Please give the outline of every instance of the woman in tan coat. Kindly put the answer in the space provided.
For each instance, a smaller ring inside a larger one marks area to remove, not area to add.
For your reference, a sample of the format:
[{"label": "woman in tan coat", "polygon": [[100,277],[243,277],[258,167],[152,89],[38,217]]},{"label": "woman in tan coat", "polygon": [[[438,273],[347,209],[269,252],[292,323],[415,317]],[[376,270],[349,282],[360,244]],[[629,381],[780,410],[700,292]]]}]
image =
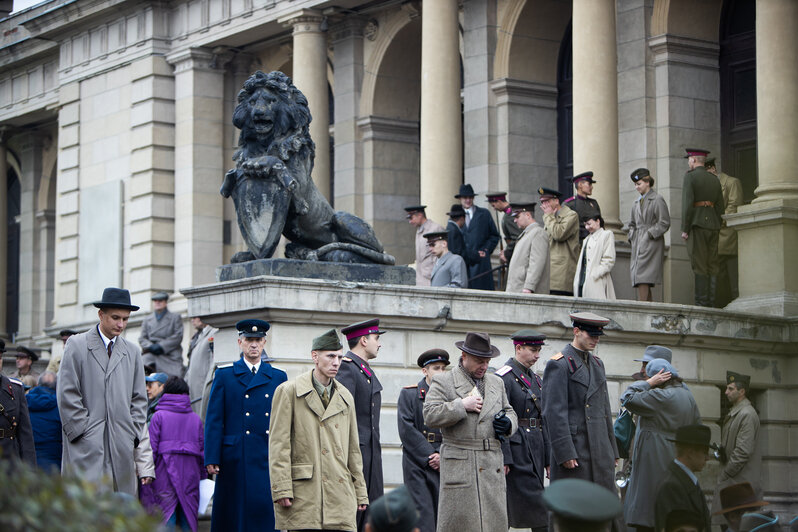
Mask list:
[{"label": "woman in tan coat", "polygon": [[632,285],[637,289],[638,301],[652,301],[652,286],[662,283],[662,277],[665,247],[664,234],[670,228],[670,219],[668,207],[663,198],[653,190],[654,180],[647,169],[639,168],[630,175],[640,196],[636,201],[632,209],[631,221],[628,226],[628,237],[631,244],[630,272]]}]

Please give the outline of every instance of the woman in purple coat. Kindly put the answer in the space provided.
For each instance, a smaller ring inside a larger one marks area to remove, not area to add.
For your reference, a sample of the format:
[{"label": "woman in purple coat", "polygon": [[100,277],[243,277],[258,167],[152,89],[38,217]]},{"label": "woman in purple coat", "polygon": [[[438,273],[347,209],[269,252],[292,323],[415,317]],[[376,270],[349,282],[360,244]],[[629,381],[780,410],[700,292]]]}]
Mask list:
[{"label": "woman in purple coat", "polygon": [[199,416],[191,410],[188,385],[182,378],[173,376],[168,379],[149,427],[150,438],[156,470],[156,477],[152,484],[149,495],[141,497],[146,507],[161,509],[167,529],[175,529],[196,531],[199,500],[199,482],[206,477],[203,461],[204,456],[203,425]]}]

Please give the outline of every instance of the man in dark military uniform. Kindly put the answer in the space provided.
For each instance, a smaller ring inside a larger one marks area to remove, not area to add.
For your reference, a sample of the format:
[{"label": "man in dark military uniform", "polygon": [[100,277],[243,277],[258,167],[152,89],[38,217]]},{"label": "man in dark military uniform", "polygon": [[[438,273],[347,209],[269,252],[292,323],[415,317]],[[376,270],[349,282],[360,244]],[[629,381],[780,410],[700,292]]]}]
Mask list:
[{"label": "man in dark military uniform", "polygon": [[205,423],[205,464],[208,473],[217,475],[211,524],[211,531],[275,531],[274,505],[271,498],[269,471],[269,427],[273,396],[277,387],[288,379],[286,373],[261,360],[261,354],[266,342],[266,333],[271,326],[263,320],[251,319],[239,321],[236,326],[239,332],[238,344],[243,356],[237,362],[218,366],[210,394]]},{"label": "man in dark military uniform", "polygon": [[530,328],[515,332],[512,336],[515,352],[515,357],[510,359],[495,373],[503,379],[509,402],[518,416],[518,431],[502,444],[505,466],[510,468],[506,477],[507,487],[507,505],[509,526],[515,528],[531,528],[533,532],[545,532],[547,528],[547,515],[542,501],[543,483],[548,471],[548,442],[547,433],[543,428],[542,381],[533,371],[546,337]]},{"label": "man in dark military uniform", "polygon": [[[363,472],[367,487],[369,499],[372,503],[384,494],[384,490],[380,435],[380,417],[382,385],[368,362],[377,357],[381,345],[379,336],[385,332],[379,330],[379,319],[375,318],[347,326],[340,331],[347,339],[349,350],[344,357],[336,379],[348,389],[354,398],[360,447],[363,460]],[[368,508],[358,514],[358,531],[364,530],[368,515]]]},{"label": "man in dark military uniform", "polygon": [[507,192],[487,192],[486,197],[488,202],[496,211],[502,215],[501,220],[501,229],[506,245],[499,258],[505,263],[509,264],[515,244],[520,236],[522,231],[516,224],[510,204],[507,200]]},{"label": "man in dark military uniform", "polygon": [[426,426],[423,419],[423,404],[433,376],[444,372],[449,364],[449,353],[441,349],[431,349],[421,354],[417,362],[424,375],[418,384],[404,387],[400,392],[398,403],[398,430],[403,452],[402,467],[404,484],[408,487],[420,515],[417,525],[421,532],[435,532],[440,479],[440,447],[442,440],[440,429],[433,429]]},{"label": "man in dark military uniform", "polygon": [[704,165],[708,151],[700,149],[687,148],[687,156],[689,169],[684,178],[682,196],[682,238],[687,242],[687,248],[695,278],[695,304],[701,306],[714,306],[719,261],[718,256],[718,239],[725,207],[721,185],[717,178],[705,169]]},{"label": "man in dark military uniform", "polygon": [[548,361],[544,374],[547,391],[543,409],[551,450],[551,481],[563,478],[579,478],[594,482],[611,490],[615,491],[614,468],[619,457],[615,437],[604,366],[600,359],[591,353],[595,348],[609,319],[587,312],[579,312],[570,315],[573,325],[574,340]]},{"label": "man in dark military uniform", "polygon": [[[27,403],[22,382],[16,379],[10,378],[3,374],[0,366],[0,460],[22,461],[32,466],[36,466],[36,453],[34,444],[32,428],[29,416]],[[5,341],[0,338],[0,358],[5,351]]]},{"label": "man in dark military uniform", "polygon": [[614,492],[580,479],[564,479],[551,483],[542,496],[546,506],[552,513],[552,529],[556,532],[605,532],[609,531],[613,522],[622,512],[622,506]]},{"label": "man in dark military uniform", "polygon": [[589,197],[592,193],[595,181],[593,178],[594,174],[591,170],[577,175],[571,178],[571,180],[576,190],[575,195],[565,200],[564,203],[578,214],[580,231],[579,232],[580,244],[587,237],[588,232],[584,225],[590,215],[601,214],[599,205],[596,200]]}]

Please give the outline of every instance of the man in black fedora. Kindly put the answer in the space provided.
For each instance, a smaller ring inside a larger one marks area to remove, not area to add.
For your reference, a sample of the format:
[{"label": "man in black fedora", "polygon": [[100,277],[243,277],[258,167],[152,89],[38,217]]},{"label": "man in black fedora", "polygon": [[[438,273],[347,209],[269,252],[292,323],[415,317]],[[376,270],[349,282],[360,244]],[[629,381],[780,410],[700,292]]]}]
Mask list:
[{"label": "man in black fedora", "polygon": [[473,289],[494,290],[493,276],[490,272],[491,268],[490,256],[500,239],[498,230],[488,210],[474,205],[474,190],[470,184],[462,184],[455,198],[459,199],[465,213],[465,225],[463,232],[467,253],[475,259],[473,264],[468,265],[469,279],[468,287]]},{"label": "man in black fedora", "polygon": [[450,252],[461,256],[465,261],[467,266],[473,262],[467,255],[463,232],[465,227],[465,211],[461,204],[452,204],[450,211],[446,213],[449,217],[446,230],[449,234],[447,240]]},{"label": "man in black fedora", "polygon": [[676,451],[676,458],[669,464],[664,478],[658,489],[655,507],[655,531],[664,530],[668,515],[673,511],[686,512],[694,512],[702,517],[702,525],[699,532],[710,532],[710,517],[705,498],[696,474],[703,469],[707,460],[711,436],[710,427],[700,424],[683,426],[677,429],[675,437],[669,439],[675,443]]},{"label": "man in black fedora", "polygon": [[137,478],[133,455],[146,420],[147,397],[141,353],[136,345],[121,337],[127,325],[131,312],[140,308],[131,304],[129,291],[118,288],[106,288],[100,301],[93,302],[98,309],[99,323],[86,332],[72,336],[66,344],[57,383],[57,400],[64,433],[62,471],[66,474],[74,474],[105,488],[136,496]]},{"label": "man in black fedora", "polygon": [[438,532],[477,530],[485,532],[506,532],[508,528],[505,473],[501,443],[516,431],[518,422],[517,415],[509,403],[503,381],[497,376],[487,372],[490,360],[500,355],[500,350],[491,344],[489,334],[481,332],[468,332],[464,341],[454,343],[461,353],[458,365],[451,370],[433,377],[423,410],[426,426],[440,428],[444,439],[441,448],[441,481],[437,528]]}]

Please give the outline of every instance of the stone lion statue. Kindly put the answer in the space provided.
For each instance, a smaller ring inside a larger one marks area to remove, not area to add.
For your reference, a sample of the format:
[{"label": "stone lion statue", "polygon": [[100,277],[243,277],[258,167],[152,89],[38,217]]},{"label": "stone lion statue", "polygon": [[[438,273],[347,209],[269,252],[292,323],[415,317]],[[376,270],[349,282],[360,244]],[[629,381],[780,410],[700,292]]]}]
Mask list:
[{"label": "stone lion statue", "polygon": [[386,253],[371,227],[356,215],[334,210],[312,181],[311,174],[314,162],[315,146],[309,134],[309,125],[312,119],[305,96],[296,88],[289,77],[277,71],[266,74],[258,70],[243,84],[233,116],[233,124],[241,131],[237,150],[233,157],[236,167],[226,173],[220,192],[225,197],[233,197],[239,227],[250,251],[235,254],[233,263],[272,257],[282,234],[291,242],[286,247],[286,257],[320,261],[395,264],[395,258]]}]

